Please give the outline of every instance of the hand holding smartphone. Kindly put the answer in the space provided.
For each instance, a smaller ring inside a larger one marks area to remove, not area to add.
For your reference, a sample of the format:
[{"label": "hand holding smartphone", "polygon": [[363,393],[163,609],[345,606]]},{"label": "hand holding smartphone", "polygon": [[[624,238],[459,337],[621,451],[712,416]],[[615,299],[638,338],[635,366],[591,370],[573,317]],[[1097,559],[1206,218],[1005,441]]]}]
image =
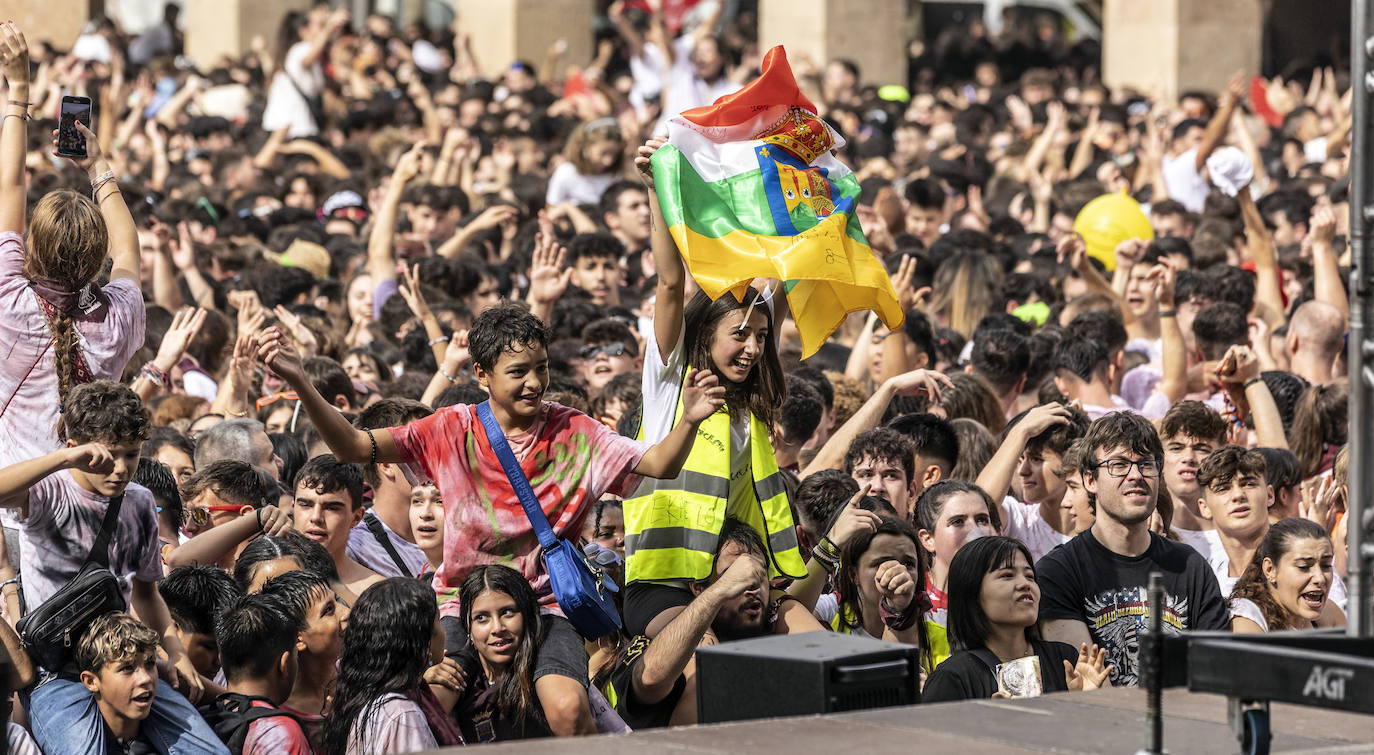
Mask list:
[{"label": "hand holding smartphone", "polygon": [[91,98],[69,95],[62,98],[57,143],[57,154],[61,156],[83,158],[88,156],[86,138],[76,126],[78,122],[85,126],[88,131],[91,127]]}]

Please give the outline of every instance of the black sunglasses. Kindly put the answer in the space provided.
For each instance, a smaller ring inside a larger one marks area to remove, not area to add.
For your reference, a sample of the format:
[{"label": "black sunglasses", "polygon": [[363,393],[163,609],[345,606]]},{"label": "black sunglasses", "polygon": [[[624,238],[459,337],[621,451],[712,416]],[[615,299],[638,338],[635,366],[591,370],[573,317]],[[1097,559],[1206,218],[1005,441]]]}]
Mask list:
[{"label": "black sunglasses", "polygon": [[609,357],[616,357],[621,356],[626,353],[627,347],[622,343],[613,343],[596,346],[585,346],[580,351],[581,358],[586,360],[595,359],[598,355],[603,353]]}]

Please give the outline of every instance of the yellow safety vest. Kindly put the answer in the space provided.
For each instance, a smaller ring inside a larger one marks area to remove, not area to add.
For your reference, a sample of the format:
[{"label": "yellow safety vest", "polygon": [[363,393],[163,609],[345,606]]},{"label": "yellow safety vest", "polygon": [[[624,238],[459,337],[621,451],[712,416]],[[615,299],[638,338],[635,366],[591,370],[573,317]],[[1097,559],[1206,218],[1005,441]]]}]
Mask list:
[{"label": "yellow safety vest", "polygon": [[[622,503],[625,523],[626,582],[649,581],[706,580],[712,573],[720,533],[726,520],[731,476],[730,414],[724,407],[699,425],[692,449],[678,477],[669,481],[645,477],[633,494]],[[731,513],[758,532],[770,554],[770,578],[783,576],[798,580],[806,574],[783,481],[771,447],[768,429],[751,412],[749,440],[752,469],[752,505]],[[679,386],[674,422],[682,415],[682,390]]]},{"label": "yellow safety vest", "polygon": [[[924,622],[926,640],[930,647],[930,668],[926,669],[928,673],[951,656],[946,627],[927,616]],[[829,624],[830,629],[838,633],[852,634],[857,621],[853,611],[848,605],[841,604],[840,608],[832,618]],[[927,659],[923,656],[921,661],[924,667]]]}]

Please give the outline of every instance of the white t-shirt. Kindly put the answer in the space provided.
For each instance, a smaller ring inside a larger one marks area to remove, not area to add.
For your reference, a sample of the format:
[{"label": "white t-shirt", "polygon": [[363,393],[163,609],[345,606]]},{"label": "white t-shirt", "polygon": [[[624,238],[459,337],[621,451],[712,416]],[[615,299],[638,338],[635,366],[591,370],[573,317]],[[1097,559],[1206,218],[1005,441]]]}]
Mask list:
[{"label": "white t-shirt", "polygon": [[711,83],[697,77],[691,58],[696,41],[691,34],[685,34],[673,41],[674,59],[668,75],[664,97],[663,117],[656,129],[655,134],[667,134],[667,122],[685,110],[710,104],[720,97],[736,91],[741,87],[724,76]]},{"label": "white t-shirt", "polygon": [[1175,158],[1165,156],[1162,161],[1162,171],[1169,197],[1181,203],[1191,212],[1199,212],[1203,210],[1206,197],[1210,191],[1209,185],[1202,177],[1196,166],[1197,156],[1196,146]]},{"label": "white t-shirt", "polygon": [[628,98],[630,103],[638,110],[642,110],[648,99],[662,95],[664,80],[668,65],[663,53],[654,42],[645,42],[640,49],[640,54],[631,58],[629,64],[633,82]]},{"label": "white t-shirt", "polygon": [[293,139],[313,136],[318,133],[318,128],[305,97],[317,97],[325,86],[323,71],[318,61],[307,68],[304,61],[310,50],[310,44],[303,41],[295,44],[289,49],[283,67],[273,78],[263,116],[262,126],[267,132],[289,129],[288,136]]},{"label": "white t-shirt", "polygon": [[[686,367],[686,359],[684,346],[685,328],[680,330],[678,340],[672,352],[665,359],[661,356],[654,327],[646,330],[644,365],[642,384],[642,441],[652,445],[663,441],[674,426],[677,402]],[[749,449],[749,414],[730,422],[731,477],[727,510],[732,510],[749,496],[752,486],[752,461]]]},{"label": "white t-shirt", "polygon": [[1263,632],[1269,632],[1267,623],[1260,608],[1251,600],[1244,598],[1237,598],[1229,600],[1229,607],[1233,617],[1241,617],[1246,618],[1256,623]]},{"label": "white t-shirt", "polygon": [[[1209,551],[1204,551],[1196,544],[1185,539],[1186,543],[1198,550],[1207,560],[1217,578],[1223,597],[1228,598],[1240,578],[1229,576],[1230,567],[1228,554],[1222,545],[1217,530],[1198,532]],[[1337,573],[1332,573],[1333,580],[1327,598],[1344,612],[1348,599],[1348,594],[1343,581]],[[1179,531],[1181,538],[1184,531]]]},{"label": "white t-shirt", "polygon": [[1022,502],[1011,496],[1007,496],[1002,500],[1003,535],[1021,541],[1030,552],[1033,560],[1037,561],[1056,547],[1068,541],[1070,536],[1059,533],[1043,518],[1039,504]]},{"label": "white t-shirt", "polygon": [[595,205],[599,203],[602,195],[620,176],[613,173],[598,175],[582,175],[570,162],[564,162],[556,168],[550,179],[546,197],[546,203],[552,205],[570,202],[579,205]]}]

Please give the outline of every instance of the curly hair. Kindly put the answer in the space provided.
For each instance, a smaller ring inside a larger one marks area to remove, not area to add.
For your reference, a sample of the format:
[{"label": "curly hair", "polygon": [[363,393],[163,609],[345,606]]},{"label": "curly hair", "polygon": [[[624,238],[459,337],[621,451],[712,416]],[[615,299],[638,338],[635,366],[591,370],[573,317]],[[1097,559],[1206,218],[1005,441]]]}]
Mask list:
[{"label": "curly hair", "polygon": [[347,751],[351,732],[357,729],[356,741],[365,742],[382,698],[391,692],[413,697],[418,692],[430,660],[430,638],[438,613],[432,589],[417,580],[391,577],[366,589],[353,605],[343,643],[331,715],[325,720],[322,732],[322,749],[327,752]]},{"label": "curly hair", "polygon": [[65,399],[57,428],[59,440],[79,443],[100,442],[115,445],[136,441],[140,443],[148,438],[152,422],[150,411],[128,386],[110,381],[97,381],[76,386]]}]

